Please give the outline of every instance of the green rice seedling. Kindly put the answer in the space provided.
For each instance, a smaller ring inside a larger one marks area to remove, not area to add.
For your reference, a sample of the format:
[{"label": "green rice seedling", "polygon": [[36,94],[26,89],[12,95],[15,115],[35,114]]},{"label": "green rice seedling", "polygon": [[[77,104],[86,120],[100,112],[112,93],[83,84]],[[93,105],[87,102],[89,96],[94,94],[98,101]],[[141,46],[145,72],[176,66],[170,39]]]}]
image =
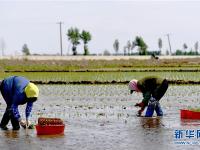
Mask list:
[{"label": "green rice seedling", "polygon": [[189,110],[197,112],[200,112],[200,108],[196,107],[192,108],[193,107],[189,106],[188,109]]}]

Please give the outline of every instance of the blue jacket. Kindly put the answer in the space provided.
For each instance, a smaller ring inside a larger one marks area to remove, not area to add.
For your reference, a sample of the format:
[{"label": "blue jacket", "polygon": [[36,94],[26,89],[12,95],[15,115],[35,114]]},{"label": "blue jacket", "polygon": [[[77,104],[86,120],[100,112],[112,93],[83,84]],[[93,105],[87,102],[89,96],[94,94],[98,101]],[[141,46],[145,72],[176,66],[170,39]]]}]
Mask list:
[{"label": "blue jacket", "polygon": [[22,105],[26,103],[27,103],[26,110],[25,112],[27,120],[30,115],[32,109],[33,103],[34,102],[27,102],[26,97],[26,95],[24,91],[25,88],[30,81],[23,77],[16,76],[12,76],[3,80],[2,85],[3,83],[2,88],[3,86],[2,93],[3,97],[5,100],[8,106],[11,110],[14,116],[18,121],[21,117],[18,110],[18,105]]}]

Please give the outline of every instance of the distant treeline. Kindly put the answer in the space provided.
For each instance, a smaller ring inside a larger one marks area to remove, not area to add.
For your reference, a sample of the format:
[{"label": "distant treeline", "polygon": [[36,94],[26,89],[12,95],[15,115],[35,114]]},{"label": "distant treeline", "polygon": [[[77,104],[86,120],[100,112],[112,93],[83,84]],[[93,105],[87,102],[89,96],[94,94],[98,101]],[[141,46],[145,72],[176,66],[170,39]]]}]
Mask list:
[{"label": "distant treeline", "polygon": [[192,51],[192,50],[188,52],[180,50],[176,50],[176,52],[172,55],[198,55],[200,54],[196,51]]},{"label": "distant treeline", "polygon": [[[100,55],[109,56],[131,56],[131,55],[135,56],[140,55],[139,52],[125,53],[111,53],[107,50],[105,50],[104,53],[91,53],[86,55],[91,56],[102,56]],[[191,51],[187,52],[180,50],[176,50],[176,52],[171,54],[174,55],[200,55],[200,53],[199,52]],[[146,55],[158,56],[162,55],[161,52],[162,51],[148,51],[147,50]],[[30,55],[37,56],[55,56],[60,55],[59,53],[55,54],[39,54],[35,53]],[[80,53],[76,54],[77,56],[81,56],[84,54],[78,54]],[[168,53],[167,55],[169,55]]]}]

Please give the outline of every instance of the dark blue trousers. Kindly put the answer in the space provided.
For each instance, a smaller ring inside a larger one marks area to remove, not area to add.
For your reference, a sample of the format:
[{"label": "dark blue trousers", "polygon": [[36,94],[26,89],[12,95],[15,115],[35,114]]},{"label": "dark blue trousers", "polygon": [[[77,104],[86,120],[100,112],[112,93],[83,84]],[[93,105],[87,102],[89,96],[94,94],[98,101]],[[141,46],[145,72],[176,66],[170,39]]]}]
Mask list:
[{"label": "dark blue trousers", "polygon": [[155,109],[156,112],[158,117],[159,116],[163,116],[163,111],[162,111],[160,103],[157,101],[156,103],[152,104],[151,103],[147,106],[147,110],[146,111],[145,117],[152,117]]},{"label": "dark blue trousers", "polygon": [[157,114],[157,116],[163,116],[163,112],[161,108],[161,106],[159,102],[159,100],[163,97],[166,92],[168,88],[168,81],[166,80],[164,80],[160,87],[156,89],[152,92],[152,96],[149,101],[146,112],[145,116],[148,117],[152,117],[155,110]]}]

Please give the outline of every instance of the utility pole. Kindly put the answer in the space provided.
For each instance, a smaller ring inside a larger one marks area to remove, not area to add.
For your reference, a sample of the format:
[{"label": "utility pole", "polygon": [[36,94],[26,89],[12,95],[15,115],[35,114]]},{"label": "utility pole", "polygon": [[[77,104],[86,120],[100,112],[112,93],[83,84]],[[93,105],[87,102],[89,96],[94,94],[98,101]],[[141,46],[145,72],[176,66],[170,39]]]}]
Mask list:
[{"label": "utility pole", "polygon": [[56,23],[59,24],[60,32],[60,45],[61,57],[63,55],[62,42],[62,26],[63,22],[59,21],[61,22]]},{"label": "utility pole", "polygon": [[171,47],[170,39],[169,34],[165,35],[168,37],[168,41],[170,50],[170,54],[172,54]]}]

